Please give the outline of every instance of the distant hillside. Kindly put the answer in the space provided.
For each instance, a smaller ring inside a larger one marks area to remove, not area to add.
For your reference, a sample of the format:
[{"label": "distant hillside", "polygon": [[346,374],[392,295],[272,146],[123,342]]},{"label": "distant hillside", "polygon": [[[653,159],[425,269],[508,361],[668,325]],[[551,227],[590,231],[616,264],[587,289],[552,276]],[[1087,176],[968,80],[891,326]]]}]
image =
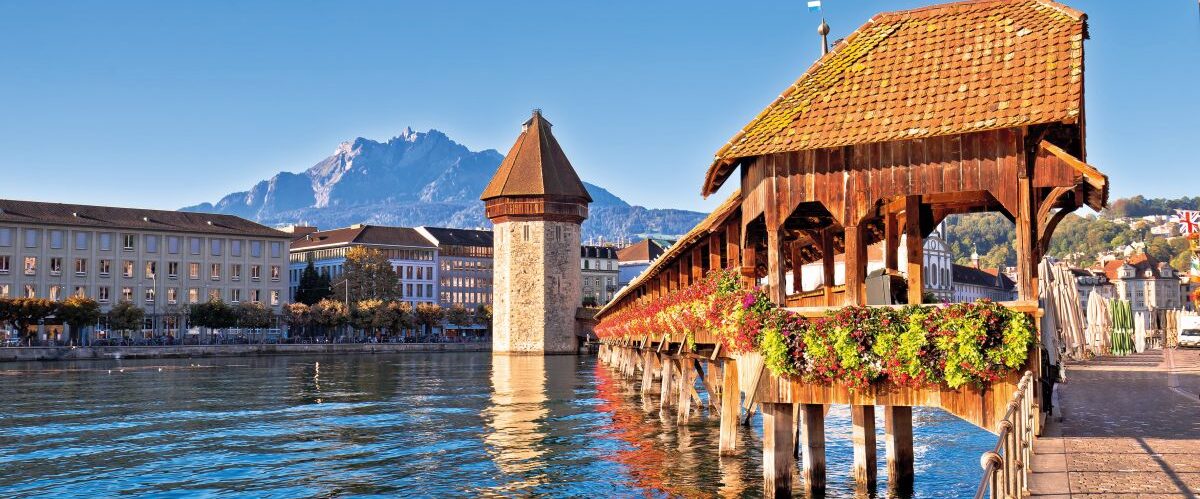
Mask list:
[{"label": "distant hillside", "polygon": [[1183,197],[1175,199],[1155,198],[1147,198],[1139,195],[1131,198],[1123,198],[1110,202],[1109,206],[1100,214],[1105,218],[1141,217],[1151,215],[1173,215],[1177,209],[1200,210],[1200,197]]},{"label": "distant hillside", "polygon": [[[228,194],[213,204],[208,202],[186,207],[181,210],[233,214],[270,225],[301,223],[329,228],[361,223],[410,226],[425,225],[463,228],[490,227],[478,197],[503,158],[496,150],[471,151],[438,131],[420,132],[408,129],[386,143],[360,138],[340,144],[331,155],[301,173],[281,172],[257,183],[250,190]],[[590,218],[583,224],[583,238],[633,239],[646,234],[684,234],[703,218],[706,214],[686,210],[654,209],[631,205],[603,188],[584,182],[593,199]]]}]

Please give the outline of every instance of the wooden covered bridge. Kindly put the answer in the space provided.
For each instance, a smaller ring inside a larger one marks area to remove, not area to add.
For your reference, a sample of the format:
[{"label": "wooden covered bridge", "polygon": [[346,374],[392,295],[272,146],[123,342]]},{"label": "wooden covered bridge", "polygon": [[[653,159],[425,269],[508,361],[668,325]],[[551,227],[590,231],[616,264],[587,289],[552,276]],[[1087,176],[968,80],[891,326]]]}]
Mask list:
[{"label": "wooden covered bridge", "polygon": [[[771,496],[792,493],[793,445],[800,439],[803,486],[813,494],[825,490],[823,415],[828,404],[851,404],[856,478],[861,488],[874,490],[876,480],[874,412],[877,405],[885,412],[889,483],[894,488],[912,487],[912,406],[936,406],[990,431],[999,431],[1023,371],[1039,372],[1038,347],[1031,346],[1024,366],[982,386],[898,387],[879,383],[863,388],[805,381],[801,376],[777,375],[765,368],[760,351],[732,351],[718,333],[701,328],[687,332],[625,329],[620,335],[602,333],[633,309],[644,309],[698,282],[716,269],[736,269],[747,286],[759,286],[774,304],[802,317],[819,317],[838,307],[867,305],[867,248],[882,245],[883,265],[899,292],[883,304],[922,302],[922,240],[950,214],[997,211],[1013,222],[1016,232],[1018,301],[1003,305],[1037,317],[1037,267],[1058,221],[1079,207],[1103,208],[1108,194],[1107,178],[1085,162],[1083,42],[1087,37],[1086,15],[1050,0],[979,0],[876,15],[826,54],[718,151],[704,178],[701,193],[710,196],[734,179],[735,189],[713,213],[680,240],[600,311],[601,359],[638,381],[644,397],[658,397],[661,407],[674,407],[681,422],[692,416],[697,384],[707,392],[711,410],[721,415],[721,453],[736,453],[734,431],[758,406],[763,414],[764,485]],[[805,265],[816,262],[822,274],[815,289],[803,289]],[[844,260],[844,277],[839,276],[837,260]]]}]

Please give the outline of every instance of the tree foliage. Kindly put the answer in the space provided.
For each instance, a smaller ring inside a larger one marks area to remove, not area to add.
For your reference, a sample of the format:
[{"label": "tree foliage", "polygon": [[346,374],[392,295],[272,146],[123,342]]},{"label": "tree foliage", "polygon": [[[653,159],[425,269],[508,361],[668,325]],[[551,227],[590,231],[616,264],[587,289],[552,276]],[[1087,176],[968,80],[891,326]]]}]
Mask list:
[{"label": "tree foliage", "polygon": [[311,315],[313,324],[326,328],[335,328],[344,325],[349,319],[349,312],[343,302],[331,299],[323,299],[311,307]]},{"label": "tree foliage", "polygon": [[430,303],[421,303],[417,305],[415,313],[415,319],[417,324],[425,328],[426,333],[431,332],[432,328],[441,324],[446,315],[445,309],[439,305]]},{"label": "tree foliage", "polygon": [[237,324],[243,328],[269,328],[272,324],[272,314],[271,309],[261,302],[241,302],[236,309],[237,319]]},{"label": "tree foliage", "polygon": [[471,313],[461,304],[455,304],[446,311],[445,317],[448,323],[461,326],[470,325],[472,324]]},{"label": "tree foliage", "polygon": [[1153,215],[1172,215],[1175,209],[1200,210],[1200,196],[1194,197],[1183,197],[1175,199],[1153,198],[1148,198],[1138,195],[1133,197],[1114,200],[1102,213],[1102,217],[1109,218],[1138,217]]},{"label": "tree foliage", "polygon": [[110,329],[121,331],[132,331],[141,329],[144,323],[145,311],[128,301],[122,300],[112,307],[108,313],[108,321]]},{"label": "tree foliage", "polygon": [[312,260],[309,260],[300,277],[295,295],[295,301],[310,306],[323,299],[331,297],[333,293],[330,280],[328,276],[317,271]]},{"label": "tree foliage", "polygon": [[92,299],[77,295],[72,295],[62,302],[57,314],[64,322],[70,326],[70,336],[73,341],[77,341],[81,338],[79,334],[83,328],[96,323],[101,316],[99,303]]},{"label": "tree foliage", "polygon": [[355,303],[365,300],[392,300],[400,298],[400,278],[383,252],[377,249],[355,246],[347,251],[342,273],[332,284],[334,296],[340,300]]},{"label": "tree foliage", "polygon": [[195,326],[206,327],[212,329],[221,329],[233,327],[238,324],[238,309],[228,305],[220,299],[210,299],[208,302],[191,306],[189,313],[189,322]]}]

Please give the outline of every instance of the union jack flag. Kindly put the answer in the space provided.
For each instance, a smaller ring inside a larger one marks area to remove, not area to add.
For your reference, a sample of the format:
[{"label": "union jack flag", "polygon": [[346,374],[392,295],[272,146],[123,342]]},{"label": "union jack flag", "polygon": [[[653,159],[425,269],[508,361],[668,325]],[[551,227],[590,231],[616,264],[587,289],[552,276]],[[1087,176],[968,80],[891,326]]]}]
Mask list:
[{"label": "union jack flag", "polygon": [[1188,210],[1175,210],[1179,217],[1179,222],[1181,226],[1181,232],[1184,234],[1200,234],[1200,211]]}]

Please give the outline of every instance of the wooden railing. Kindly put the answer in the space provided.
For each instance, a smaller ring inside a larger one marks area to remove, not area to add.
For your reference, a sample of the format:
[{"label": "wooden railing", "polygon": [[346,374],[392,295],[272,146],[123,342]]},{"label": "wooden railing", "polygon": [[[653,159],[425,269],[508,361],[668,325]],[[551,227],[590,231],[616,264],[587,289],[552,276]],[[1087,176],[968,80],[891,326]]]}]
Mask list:
[{"label": "wooden railing", "polygon": [[1033,373],[1027,371],[1022,378],[1004,417],[997,425],[998,442],[992,451],[986,452],[982,455],[980,463],[984,473],[975,495],[976,499],[992,498],[1013,499],[1023,497],[1028,487],[1029,464],[1031,460],[1036,416],[1033,409],[1034,393]]}]

